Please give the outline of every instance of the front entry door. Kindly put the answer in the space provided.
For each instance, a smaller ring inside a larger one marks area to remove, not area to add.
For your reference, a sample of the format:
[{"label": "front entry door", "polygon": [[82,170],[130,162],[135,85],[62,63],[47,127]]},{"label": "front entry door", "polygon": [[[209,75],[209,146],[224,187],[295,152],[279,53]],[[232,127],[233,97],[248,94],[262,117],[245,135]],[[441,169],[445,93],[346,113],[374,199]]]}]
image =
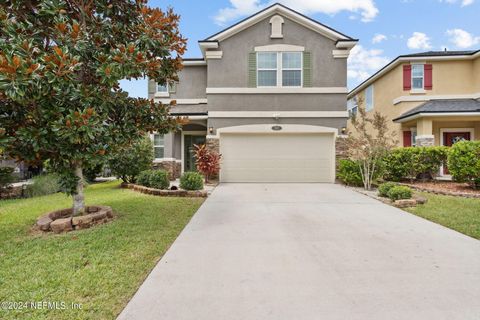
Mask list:
[{"label": "front entry door", "polygon": [[184,170],[185,172],[192,171],[197,171],[196,167],[196,163],[194,153],[195,155],[194,149],[194,145],[198,145],[205,144],[206,142],[206,136],[198,135],[184,135]]},{"label": "front entry door", "polygon": [[[457,142],[467,140],[467,141],[471,140],[470,133],[471,132],[444,132],[443,135],[443,142],[444,146],[446,146],[450,147]],[[445,164],[444,169],[444,174],[447,175],[449,174],[447,166]]]}]

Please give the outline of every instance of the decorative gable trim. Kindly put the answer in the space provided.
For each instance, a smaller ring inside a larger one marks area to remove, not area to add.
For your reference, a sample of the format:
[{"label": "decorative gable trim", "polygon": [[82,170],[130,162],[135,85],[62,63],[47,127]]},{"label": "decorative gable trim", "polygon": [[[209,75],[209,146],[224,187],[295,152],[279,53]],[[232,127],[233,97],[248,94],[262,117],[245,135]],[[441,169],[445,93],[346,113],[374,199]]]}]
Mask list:
[{"label": "decorative gable trim", "polygon": [[284,24],[284,20],[281,16],[277,15],[273,17],[269,21],[271,25],[271,38],[283,38],[283,29],[282,25]]},{"label": "decorative gable trim", "polygon": [[273,44],[275,45],[258,46],[254,48],[255,53],[256,52],[301,52],[305,51],[305,48],[301,46],[292,45],[286,44]]},{"label": "decorative gable trim", "polygon": [[206,39],[206,41],[222,41],[240,32],[266,18],[274,14],[278,14],[291,20],[324,36],[334,41],[344,40],[349,41],[356,41],[356,40],[320,23],[297,12],[287,7],[280,4],[275,4],[259,12],[216,34]]}]

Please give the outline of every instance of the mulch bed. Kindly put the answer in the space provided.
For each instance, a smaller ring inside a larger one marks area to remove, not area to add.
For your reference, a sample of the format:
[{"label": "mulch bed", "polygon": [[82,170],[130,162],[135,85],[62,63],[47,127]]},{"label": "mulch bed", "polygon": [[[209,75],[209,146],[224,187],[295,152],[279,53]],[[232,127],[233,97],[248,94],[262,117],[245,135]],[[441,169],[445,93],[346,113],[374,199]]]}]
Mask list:
[{"label": "mulch bed", "polygon": [[419,191],[421,191],[443,195],[447,195],[464,197],[471,198],[480,198],[480,190],[476,190],[471,188],[468,184],[464,183],[453,182],[447,181],[429,181],[425,182],[420,181],[416,181],[412,182],[407,182],[401,183]]},{"label": "mulch bed", "polygon": [[194,191],[178,189],[179,190],[163,190],[145,187],[140,185],[124,183],[122,183],[121,188],[129,189],[140,192],[146,194],[158,196],[181,197],[202,197],[204,198],[208,196],[208,192],[206,190],[202,190]]}]

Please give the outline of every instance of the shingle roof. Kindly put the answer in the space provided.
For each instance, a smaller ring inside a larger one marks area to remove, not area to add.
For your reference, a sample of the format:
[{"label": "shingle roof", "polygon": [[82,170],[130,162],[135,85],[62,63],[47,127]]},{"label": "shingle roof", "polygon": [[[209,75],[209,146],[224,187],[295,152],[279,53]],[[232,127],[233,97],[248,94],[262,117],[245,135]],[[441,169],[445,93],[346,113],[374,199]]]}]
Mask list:
[{"label": "shingle roof", "polygon": [[441,56],[455,56],[468,55],[472,55],[479,51],[480,50],[469,50],[467,51],[431,51],[418,53],[403,55],[399,56],[402,57],[422,57]]},{"label": "shingle roof", "polygon": [[181,105],[176,105],[170,108],[170,114],[175,115],[206,115],[208,114],[207,109],[208,111],[208,108],[206,104],[202,104],[188,105],[183,104]]},{"label": "shingle roof", "polygon": [[445,113],[454,112],[458,113],[465,112],[478,112],[480,115],[480,100],[470,99],[454,99],[450,100],[432,100],[425,103],[404,113],[393,121],[401,120],[417,114],[424,113]]}]

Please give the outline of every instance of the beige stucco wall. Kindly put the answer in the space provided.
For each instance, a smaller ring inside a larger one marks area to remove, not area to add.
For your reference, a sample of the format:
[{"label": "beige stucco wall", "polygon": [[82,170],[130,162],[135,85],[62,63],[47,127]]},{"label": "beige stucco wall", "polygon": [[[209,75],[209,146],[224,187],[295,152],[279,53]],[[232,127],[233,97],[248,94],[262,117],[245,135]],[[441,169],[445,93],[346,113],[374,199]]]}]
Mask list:
[{"label": "beige stucco wall", "polygon": [[[399,142],[399,145],[403,145],[403,138],[402,131],[416,126],[416,121],[408,123],[400,124],[394,123],[392,120],[398,117],[402,114],[424,103],[424,101],[408,102],[401,102],[394,105],[392,100],[404,96],[454,95],[471,94],[480,92],[480,58],[473,60],[443,61],[431,61],[425,60],[425,62],[433,65],[433,90],[427,90],[421,94],[414,94],[409,91],[403,91],[403,64],[400,64],[374,82],[374,108],[371,112],[378,111],[387,117],[390,130],[395,133]],[[364,94],[366,88],[356,95],[365,102]],[[436,127],[434,122],[434,136],[439,135],[439,127]],[[352,127],[350,120],[347,126],[351,133]],[[447,123],[444,127],[456,127],[455,123],[451,126]],[[480,132],[475,134],[476,139],[480,139]],[[438,139],[436,136],[436,144],[439,143]]]}]

